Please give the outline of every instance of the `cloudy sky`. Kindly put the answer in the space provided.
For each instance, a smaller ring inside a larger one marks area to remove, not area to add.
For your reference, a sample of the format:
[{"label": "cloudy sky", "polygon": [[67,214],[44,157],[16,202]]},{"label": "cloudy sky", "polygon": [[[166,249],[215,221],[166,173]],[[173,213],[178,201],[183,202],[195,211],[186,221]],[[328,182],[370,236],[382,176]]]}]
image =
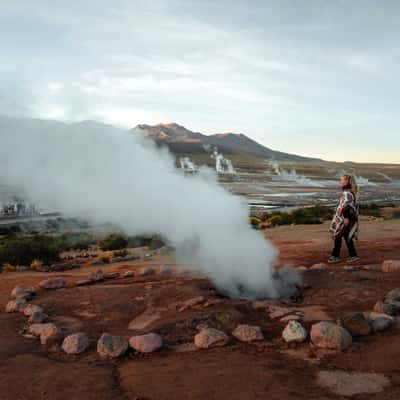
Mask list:
[{"label": "cloudy sky", "polygon": [[0,0],[0,114],[47,118],[71,121],[94,119],[130,128],[140,123],[176,122],[196,131],[211,133],[231,131],[244,133],[273,149],[336,160],[400,162],[400,23],[400,2],[396,0],[251,0],[112,0]]}]

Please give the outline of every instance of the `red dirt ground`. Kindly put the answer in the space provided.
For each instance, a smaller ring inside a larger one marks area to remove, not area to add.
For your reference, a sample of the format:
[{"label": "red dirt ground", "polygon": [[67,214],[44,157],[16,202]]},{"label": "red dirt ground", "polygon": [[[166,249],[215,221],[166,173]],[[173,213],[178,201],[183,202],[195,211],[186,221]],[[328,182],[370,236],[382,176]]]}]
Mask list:
[{"label": "red dirt ground", "polygon": [[[73,283],[85,277],[96,268],[110,271],[137,271],[144,266],[158,267],[171,261],[165,257],[155,256],[145,262],[136,261],[102,266],[85,266],[80,269],[59,273],[4,273],[0,275],[0,303],[5,305],[9,299],[11,290],[16,284],[35,285],[47,276],[64,276],[69,284],[67,288],[54,291],[39,291],[33,303],[40,304],[65,334],[80,331],[87,332],[92,342],[90,349],[81,356],[69,356],[63,353],[59,345],[44,348],[36,340],[22,336],[26,321],[23,315],[0,313],[0,400],[28,400],[35,399],[58,400],[123,400],[127,399],[176,400],[318,399],[341,399],[346,398],[317,383],[319,370],[383,373],[391,383],[378,393],[356,394],[352,399],[400,399],[400,331],[393,328],[384,333],[357,339],[349,350],[343,353],[323,352],[312,347],[308,342],[293,347],[285,344],[279,335],[286,324],[269,319],[265,309],[254,309],[250,301],[221,299],[207,280],[201,277],[174,274],[170,275],[157,274],[149,276],[116,279],[88,286],[75,287]],[[302,299],[289,306],[303,309],[306,314],[305,327],[321,319],[335,319],[349,311],[367,311],[391,289],[400,286],[400,273],[387,273],[359,268],[349,271],[340,264],[321,271],[310,270],[303,273],[305,286]],[[275,242],[281,253],[280,265],[308,266],[325,261],[329,254],[331,242],[325,225],[280,227],[266,231],[266,236]],[[359,266],[380,264],[384,259],[400,259],[400,221],[363,221],[358,249],[362,259]],[[96,355],[96,341],[103,332],[128,336],[152,330],[162,335],[165,345],[161,351],[146,356],[130,353],[116,361],[104,361]],[[195,351],[187,344],[192,342],[199,323],[206,323],[229,334],[239,322],[260,325],[266,340],[253,344],[242,344],[232,339],[226,347]],[[200,295],[220,301],[208,307],[196,306],[178,313],[179,306],[183,301]],[[129,330],[127,324],[145,311],[143,321],[149,323],[143,329]]]}]

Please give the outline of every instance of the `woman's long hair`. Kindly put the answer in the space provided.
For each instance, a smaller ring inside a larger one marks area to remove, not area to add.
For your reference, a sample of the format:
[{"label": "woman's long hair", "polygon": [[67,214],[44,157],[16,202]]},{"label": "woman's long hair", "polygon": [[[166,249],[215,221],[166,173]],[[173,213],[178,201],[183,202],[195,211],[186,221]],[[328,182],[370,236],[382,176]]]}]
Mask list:
[{"label": "woman's long hair", "polygon": [[358,200],[359,194],[359,189],[355,176],[350,174],[347,174],[343,176],[346,179],[348,187],[353,194],[355,198],[355,200]]}]

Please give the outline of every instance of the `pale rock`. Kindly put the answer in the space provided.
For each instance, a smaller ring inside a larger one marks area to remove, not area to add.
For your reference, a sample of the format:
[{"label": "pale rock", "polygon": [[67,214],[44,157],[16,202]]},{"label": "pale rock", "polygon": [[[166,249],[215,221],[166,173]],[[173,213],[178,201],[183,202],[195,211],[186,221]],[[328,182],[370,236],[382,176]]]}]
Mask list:
[{"label": "pale rock", "polygon": [[191,307],[193,307],[202,303],[204,303],[205,299],[204,296],[199,296],[187,300],[178,308],[178,312],[181,312]]},{"label": "pale rock", "polygon": [[52,278],[46,279],[40,282],[39,285],[42,288],[48,290],[58,289],[62,288],[66,286],[66,283],[64,279],[60,277],[61,278]]},{"label": "pale rock", "polygon": [[304,342],[307,338],[308,335],[307,331],[300,322],[294,320],[290,320],[292,321],[289,321],[282,333],[282,336],[284,340],[288,343],[294,342],[299,343]]},{"label": "pale rock", "polygon": [[97,343],[97,351],[100,356],[105,357],[112,358],[116,358],[123,355],[127,351],[128,347],[128,341],[124,337],[118,336],[114,336],[107,333],[103,333]]},{"label": "pale rock", "polygon": [[375,333],[384,331],[390,328],[394,322],[394,318],[388,315],[383,313],[373,312],[364,313],[365,316],[368,320],[373,332],[375,332]]},{"label": "pale rock", "polygon": [[28,331],[32,334],[36,336],[40,337],[41,344],[44,345],[48,344],[58,339],[60,335],[60,332],[56,325],[52,323],[36,323],[38,324],[34,324],[30,325]]},{"label": "pale rock", "polygon": [[86,334],[81,332],[79,333],[72,334],[64,338],[62,345],[62,349],[68,354],[78,354],[82,353],[89,347],[90,343],[90,341]]},{"label": "pale rock", "polygon": [[36,292],[35,288],[31,287],[27,287],[20,285],[18,285],[13,288],[11,295],[14,298],[22,298],[28,301],[32,299],[35,296]]},{"label": "pale rock", "polygon": [[27,306],[28,304],[25,299],[21,298],[16,298],[16,299],[9,301],[6,306],[5,311],[8,313],[19,312],[23,312],[23,311]]},{"label": "pale rock", "polygon": [[312,265],[310,268],[310,270],[323,270],[328,269],[328,265],[324,263],[319,263]]},{"label": "pale rock", "polygon": [[242,324],[238,325],[232,333],[232,335],[240,341],[245,342],[250,342],[263,340],[264,338],[263,334],[260,328],[257,326]]},{"label": "pale rock", "polygon": [[223,332],[213,328],[207,328],[202,330],[197,334],[195,335],[194,340],[195,346],[198,348],[209,348],[218,347],[226,345],[229,339],[227,335]]},{"label": "pale rock", "polygon": [[155,333],[150,333],[142,335],[134,336],[129,339],[129,345],[135,350],[141,353],[150,353],[155,351],[161,348],[163,343],[161,336]]},{"label": "pale rock", "polygon": [[317,347],[335,350],[345,350],[351,346],[352,342],[352,338],[350,334],[347,330],[340,326],[330,322],[319,322],[319,323],[312,325],[310,335],[312,343]]}]

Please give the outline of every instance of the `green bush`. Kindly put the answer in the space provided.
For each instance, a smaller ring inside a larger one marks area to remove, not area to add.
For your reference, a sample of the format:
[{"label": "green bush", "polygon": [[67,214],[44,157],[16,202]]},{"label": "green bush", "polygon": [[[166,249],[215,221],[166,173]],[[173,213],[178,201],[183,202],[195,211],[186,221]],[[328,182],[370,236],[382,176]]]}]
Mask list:
[{"label": "green bush", "polygon": [[52,237],[41,235],[35,235],[33,236],[9,236],[2,239],[0,243],[0,265],[2,264],[9,263],[13,265],[29,265],[36,259],[40,259],[45,264],[50,264],[58,260],[59,260],[59,249],[56,240]]},{"label": "green bush", "polygon": [[14,225],[6,226],[0,226],[0,236],[4,235],[4,236],[16,234],[21,232],[21,228],[19,225],[15,224]]},{"label": "green bush", "polygon": [[128,247],[132,248],[139,247],[144,247],[146,246],[153,250],[161,247],[165,245],[164,241],[162,239],[159,235],[153,234],[155,235],[143,235],[129,236],[128,239]]},{"label": "green bush", "polygon": [[108,251],[119,250],[127,247],[128,243],[128,241],[122,234],[116,233],[114,233],[109,235],[105,238],[99,242],[99,247],[104,251]]},{"label": "green bush", "polygon": [[[328,220],[332,218],[333,212],[332,208],[324,205],[317,205],[312,207],[308,207],[286,212],[279,212],[265,213],[258,217],[250,217],[251,224],[255,227],[259,227],[262,228],[270,226],[298,224],[321,224],[324,220]],[[256,224],[259,220],[260,222]]]},{"label": "green bush", "polygon": [[96,243],[95,238],[91,235],[87,233],[83,232],[67,232],[57,237],[58,247],[59,245],[60,250],[81,250],[88,249],[92,245]]}]

